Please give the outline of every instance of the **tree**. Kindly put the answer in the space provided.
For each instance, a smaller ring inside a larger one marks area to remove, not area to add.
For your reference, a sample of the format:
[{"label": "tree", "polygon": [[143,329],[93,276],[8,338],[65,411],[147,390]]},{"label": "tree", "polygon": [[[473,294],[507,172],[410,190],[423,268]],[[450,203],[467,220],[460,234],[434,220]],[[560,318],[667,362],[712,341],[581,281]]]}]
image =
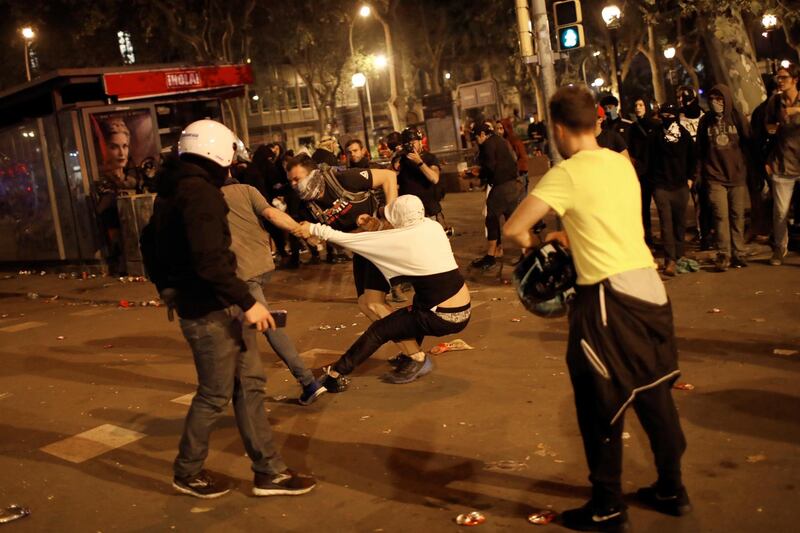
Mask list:
[{"label": "tree", "polygon": [[[227,63],[243,63],[250,58],[250,47],[252,39],[253,15],[257,0],[204,0],[190,6],[183,0],[135,0],[146,23],[146,29],[149,35],[157,34],[189,47],[195,61],[202,64]],[[247,103],[243,95],[237,98],[224,101],[233,129],[245,143],[249,144]]]},{"label": "tree", "polygon": [[[336,105],[336,97],[342,83],[345,66],[350,56],[347,33],[340,29],[348,27],[352,21],[352,10],[339,9],[341,3],[334,0],[316,0],[314,4],[286,3],[272,7],[266,14],[265,25],[257,37],[257,61],[289,63],[308,88],[311,102],[319,119],[318,129],[320,134],[325,133],[328,125],[333,122]],[[287,24],[291,24],[292,32],[286,31]]]}]

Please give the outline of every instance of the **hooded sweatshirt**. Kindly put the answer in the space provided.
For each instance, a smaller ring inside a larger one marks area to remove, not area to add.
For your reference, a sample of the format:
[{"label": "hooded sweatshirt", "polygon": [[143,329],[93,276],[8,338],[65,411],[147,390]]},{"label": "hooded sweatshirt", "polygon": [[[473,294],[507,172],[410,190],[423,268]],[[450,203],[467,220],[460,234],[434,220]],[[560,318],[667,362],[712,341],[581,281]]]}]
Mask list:
[{"label": "hooded sweatshirt", "polygon": [[148,275],[160,292],[168,288],[176,290],[175,302],[179,317],[187,319],[196,319],[234,304],[246,311],[256,303],[245,282],[236,277],[237,263],[235,255],[230,249],[232,241],[227,219],[228,208],[220,190],[228,170],[198,158],[192,159],[171,160],[158,178],[158,195],[150,222],[142,231],[141,244],[143,258]]},{"label": "hooded sweatshirt", "polygon": [[697,174],[701,179],[731,187],[745,185],[747,176],[746,143],[750,135],[747,123],[739,111],[735,107],[730,89],[724,84],[714,85],[709,94],[720,93],[724,100],[724,110],[720,115],[712,109],[703,115],[698,128],[697,143],[698,153]]},{"label": "hooded sweatshirt", "polygon": [[396,228],[382,231],[355,233],[343,233],[323,224],[311,224],[310,229],[311,235],[351,250],[371,261],[389,281],[408,281],[415,289],[414,305],[421,308],[431,309],[456,294],[464,284],[464,279],[460,273],[449,241],[441,225],[425,217],[424,208],[418,197],[411,195],[402,195],[385,207],[386,219]]},{"label": "hooded sweatshirt", "polygon": [[662,121],[661,125],[654,127],[650,134],[648,142],[648,166],[646,175],[654,188],[669,190],[677,190],[688,186],[688,181],[693,175],[696,163],[694,142],[690,134],[680,123],[677,117],[668,121]]}]

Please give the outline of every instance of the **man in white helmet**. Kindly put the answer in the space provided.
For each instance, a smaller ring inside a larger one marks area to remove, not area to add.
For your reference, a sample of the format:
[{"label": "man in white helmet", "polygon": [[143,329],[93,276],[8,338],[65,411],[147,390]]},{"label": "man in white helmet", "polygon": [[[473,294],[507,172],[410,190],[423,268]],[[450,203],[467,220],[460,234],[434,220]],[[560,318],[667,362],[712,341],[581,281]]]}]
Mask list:
[{"label": "man in white helmet", "polygon": [[236,276],[236,258],[230,249],[231,235],[226,218],[228,209],[220,189],[228,175],[236,150],[236,136],[222,124],[207,119],[191,123],[182,133],[178,144],[179,160],[168,166],[159,178],[158,195],[152,218],[142,235],[142,252],[150,279],[179,315],[181,329],[192,350],[198,378],[198,388],[188,412],[174,467],[173,485],[178,491],[200,498],[217,498],[231,490],[202,470],[208,451],[211,429],[232,400],[236,421],[255,474],[253,493],[258,496],[303,494],[315,487],[314,479],[288,470],[274,444],[264,405],[265,376],[256,343],[256,332],[276,327],[268,309],[250,294],[247,284]]}]

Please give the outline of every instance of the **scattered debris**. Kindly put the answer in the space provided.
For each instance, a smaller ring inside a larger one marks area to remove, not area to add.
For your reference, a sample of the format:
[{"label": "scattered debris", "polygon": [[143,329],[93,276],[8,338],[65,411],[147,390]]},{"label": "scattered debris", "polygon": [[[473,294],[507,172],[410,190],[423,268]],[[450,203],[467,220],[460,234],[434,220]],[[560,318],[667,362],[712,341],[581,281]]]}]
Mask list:
[{"label": "scattered debris", "polygon": [[335,331],[339,331],[347,328],[347,326],[343,324],[339,324],[341,325],[337,325],[334,329]]},{"label": "scattered debris", "polygon": [[547,510],[542,510],[529,515],[527,520],[531,523],[535,525],[545,525],[550,523],[558,516],[555,512]]},{"label": "scattered debris", "polygon": [[30,515],[30,509],[13,504],[8,507],[4,509],[0,509],[0,524],[10,522]]},{"label": "scattered debris", "polygon": [[473,511],[469,513],[460,514],[456,517],[455,521],[458,525],[471,526],[476,526],[482,524],[486,521],[486,516],[482,513],[477,511]]},{"label": "scattered debris", "polygon": [[283,401],[287,399],[287,396],[285,395],[277,395],[273,397],[274,402],[275,401],[279,401],[277,402]]},{"label": "scattered debris", "polygon": [[773,349],[773,354],[781,356],[793,356],[799,354],[798,350],[788,349]]},{"label": "scattered debris", "polygon": [[317,329],[321,331],[325,331],[333,329],[331,328],[333,327],[327,324],[321,324]]},{"label": "scattered debris", "polygon": [[538,456],[544,457],[548,456],[552,457],[556,457],[557,453],[553,452],[548,446],[543,443],[539,443],[537,446],[537,451],[533,453]]},{"label": "scattered debris", "polygon": [[127,300],[123,300],[125,299],[121,300],[120,300],[118,306],[124,308],[128,308],[132,307],[133,304]]},{"label": "scattered debris", "polygon": [[387,429],[382,431],[383,434],[389,434],[393,431],[391,429]]},{"label": "scattered debris", "polygon": [[490,300],[493,301],[501,301],[505,298],[501,297],[494,297]]},{"label": "scattered debris", "polygon": [[371,415],[365,415],[360,417],[360,420],[363,421],[367,420],[373,416]]},{"label": "scattered debris", "polygon": [[755,292],[755,295],[763,295],[764,293],[763,289]]},{"label": "scattered debris", "polygon": [[441,343],[433,347],[430,351],[430,353],[436,355],[444,353],[450,351],[458,351],[473,350],[474,348],[461,339],[456,339],[449,342]]},{"label": "scattered debris", "polygon": [[102,347],[105,349],[109,349],[113,348],[113,344],[107,344]]},{"label": "scattered debris", "polygon": [[765,461],[767,459],[766,455],[762,454],[754,454],[756,455],[751,455],[746,457],[746,462],[749,463],[756,463]]},{"label": "scattered debris", "polygon": [[516,323],[522,322],[521,321],[521,319],[519,318],[513,318],[509,321]]},{"label": "scattered debris", "polygon": [[147,282],[147,278],[143,276],[128,276],[126,277],[121,277],[120,276],[119,281],[123,283],[142,282]]},{"label": "scattered debris", "polygon": [[0,394],[0,400],[8,398],[14,395],[10,392],[3,392],[1,393]]},{"label": "scattered debris", "polygon": [[766,319],[764,318],[753,318],[752,321],[754,322],[761,323],[766,322]]},{"label": "scattered debris", "polygon": [[64,340],[65,338],[66,337],[62,335],[58,335],[60,336],[57,336],[57,340]]},{"label": "scattered debris", "polygon": [[622,434],[622,438],[623,440],[627,440],[631,437],[629,432],[623,432]]},{"label": "scattered debris", "polygon": [[717,308],[713,308],[707,312],[710,314],[716,314],[721,313],[721,309]]},{"label": "scattered debris", "polygon": [[27,293],[27,298],[31,300],[34,300],[39,298],[39,294],[35,292],[31,292]]},{"label": "scattered debris", "polygon": [[683,382],[678,382],[680,383],[675,383],[673,386],[674,389],[681,390],[690,391],[695,389],[695,386],[689,383]]},{"label": "scattered debris", "polygon": [[194,507],[190,509],[190,513],[204,513],[213,510],[212,508],[204,507]]},{"label": "scattered debris", "polygon": [[527,469],[528,465],[527,462],[511,460],[501,460],[485,463],[484,466],[485,471],[486,470],[520,471]]}]

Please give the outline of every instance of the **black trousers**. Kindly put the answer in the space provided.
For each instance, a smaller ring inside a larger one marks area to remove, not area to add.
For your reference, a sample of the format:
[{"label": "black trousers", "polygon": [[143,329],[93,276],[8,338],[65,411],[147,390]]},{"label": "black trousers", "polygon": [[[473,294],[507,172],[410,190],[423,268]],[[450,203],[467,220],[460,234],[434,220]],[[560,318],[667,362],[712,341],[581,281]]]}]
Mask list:
[{"label": "black trousers", "polygon": [[645,234],[645,238],[648,243],[652,243],[653,239],[652,230],[651,205],[653,197],[653,193],[652,186],[648,183],[648,179],[640,179],[642,207],[642,218]]},{"label": "black trousers", "polygon": [[485,222],[487,231],[487,240],[492,241],[499,241],[501,236],[501,225],[500,218],[503,217],[508,220],[518,205],[520,193],[522,187],[520,182],[517,179],[493,186],[488,196],[486,204],[487,208],[487,213]]},{"label": "black trousers", "polygon": [[685,247],[685,233],[687,217],[686,213],[689,199],[689,190],[687,186],[674,190],[657,188],[653,191],[659,217],[662,238],[666,261],[676,261],[684,255]]},{"label": "black trousers", "polygon": [[333,370],[344,375],[349,374],[372,355],[384,344],[391,341],[396,342],[409,339],[416,339],[420,345],[425,336],[439,337],[460,332],[467,326],[469,319],[456,323],[444,320],[428,309],[422,309],[414,307],[408,307],[397,311],[371,324],[365,332],[333,366]]},{"label": "black trousers", "polygon": [[[609,427],[607,420],[597,414],[597,399],[592,392],[592,370],[584,354],[576,351],[567,354],[567,361],[573,386],[578,422],[582,437],[587,462],[590,472],[589,479],[592,484],[592,501],[596,507],[605,509],[623,505],[621,485],[624,415],[614,425]],[[686,441],[680,425],[678,412],[674,404],[669,383],[664,383],[656,387],[637,394],[632,405],[649,439],[658,475],[657,487],[663,494],[672,494],[682,487],[681,470],[681,458],[686,448]]]}]

